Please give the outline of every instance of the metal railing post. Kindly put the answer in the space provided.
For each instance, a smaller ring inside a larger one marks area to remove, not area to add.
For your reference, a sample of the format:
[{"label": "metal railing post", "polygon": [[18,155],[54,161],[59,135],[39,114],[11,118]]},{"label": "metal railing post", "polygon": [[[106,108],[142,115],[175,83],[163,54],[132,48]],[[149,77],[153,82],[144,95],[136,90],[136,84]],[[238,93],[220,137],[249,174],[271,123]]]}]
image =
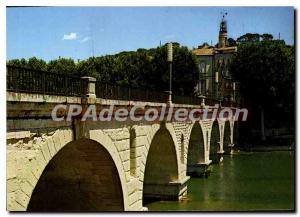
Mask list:
[{"label": "metal railing post", "polygon": [[44,96],[46,93],[46,81],[45,74],[43,71],[42,76],[42,90]]},{"label": "metal railing post", "polygon": [[131,101],[131,88],[129,86],[128,91],[128,100]]},{"label": "metal railing post", "polygon": [[64,74],[64,86],[65,92],[67,95],[71,95],[68,90],[68,79],[66,74]]}]

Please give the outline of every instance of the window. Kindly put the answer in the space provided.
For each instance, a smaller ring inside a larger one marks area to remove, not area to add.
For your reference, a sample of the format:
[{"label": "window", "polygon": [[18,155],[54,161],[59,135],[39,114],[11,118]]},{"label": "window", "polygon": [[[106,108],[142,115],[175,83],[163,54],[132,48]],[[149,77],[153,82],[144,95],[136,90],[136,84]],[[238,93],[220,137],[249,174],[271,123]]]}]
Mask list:
[{"label": "window", "polygon": [[205,72],[206,74],[206,63],[204,62],[200,62],[200,73],[204,74]]},{"label": "window", "polygon": [[200,86],[200,87],[199,90],[200,88],[200,93],[203,95],[207,94],[206,93],[206,80],[200,80],[200,84],[199,82]]}]

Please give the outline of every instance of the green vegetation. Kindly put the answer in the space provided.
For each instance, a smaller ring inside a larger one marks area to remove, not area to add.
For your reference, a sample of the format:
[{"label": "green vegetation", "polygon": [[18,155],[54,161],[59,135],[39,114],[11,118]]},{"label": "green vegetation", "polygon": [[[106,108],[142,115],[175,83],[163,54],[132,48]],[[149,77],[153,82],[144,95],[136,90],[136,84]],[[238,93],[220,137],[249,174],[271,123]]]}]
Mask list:
[{"label": "green vegetation", "polygon": [[[113,55],[109,55],[97,57],[91,57],[86,60],[82,60],[75,63],[73,59],[60,58],[55,60],[52,60],[47,63],[43,60],[33,57],[28,60],[22,59],[10,60],[6,63],[11,65],[27,67],[39,70],[45,70],[53,72],[64,73],[77,76],[90,76],[94,77],[99,81],[106,82],[114,84],[130,86],[130,87],[147,89],[151,90],[164,91],[168,90],[169,84],[169,75],[167,59],[167,47],[165,45],[160,47],[149,49],[138,49],[137,51],[123,52]],[[173,93],[180,95],[191,95],[193,94],[197,79],[197,69],[195,59],[192,53],[187,47],[181,46],[177,43],[173,43],[174,54],[173,71]]]},{"label": "green vegetation", "polygon": [[257,34],[249,34],[239,37],[238,51],[232,62],[230,69],[234,76],[240,83],[241,93],[245,100],[245,104],[251,109],[253,121],[253,124],[252,128],[258,128],[261,123],[261,112],[263,112],[265,121],[266,128],[287,127],[294,128],[295,116],[295,47],[286,45],[284,41],[280,40],[272,40],[273,36],[269,34],[264,34],[260,36]]},{"label": "green vegetation", "polygon": [[251,42],[268,41],[273,40],[273,35],[266,33],[262,34],[254,33],[247,33],[237,38],[237,43],[241,43],[245,42],[247,43]]}]

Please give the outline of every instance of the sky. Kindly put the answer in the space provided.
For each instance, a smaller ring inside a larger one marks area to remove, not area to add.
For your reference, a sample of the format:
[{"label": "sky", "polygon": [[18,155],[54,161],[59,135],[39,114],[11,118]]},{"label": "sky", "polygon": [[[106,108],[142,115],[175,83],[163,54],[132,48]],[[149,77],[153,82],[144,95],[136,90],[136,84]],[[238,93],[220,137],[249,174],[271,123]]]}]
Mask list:
[{"label": "sky", "polygon": [[221,13],[227,12],[228,36],[235,39],[246,33],[271,33],[276,38],[280,37],[285,40],[287,44],[294,44],[294,8],[290,7],[15,7],[8,7],[6,24],[7,44],[7,59],[38,57],[47,61],[61,57],[77,59],[86,59],[91,56],[97,56],[133,50],[140,48],[153,48],[170,41],[179,43],[191,49],[205,42],[216,44],[218,39],[219,24],[222,17]]}]

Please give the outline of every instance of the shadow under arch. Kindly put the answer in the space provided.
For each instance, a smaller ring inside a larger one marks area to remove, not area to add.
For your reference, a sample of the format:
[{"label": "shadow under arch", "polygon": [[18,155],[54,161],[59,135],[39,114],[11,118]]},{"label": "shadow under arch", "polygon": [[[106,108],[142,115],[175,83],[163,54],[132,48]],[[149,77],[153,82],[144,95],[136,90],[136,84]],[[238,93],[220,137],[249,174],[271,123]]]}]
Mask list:
[{"label": "shadow under arch", "polygon": [[214,163],[218,162],[219,160],[219,154],[218,154],[220,151],[220,135],[219,124],[217,120],[216,119],[213,123],[211,131],[209,155],[210,159]]},{"label": "shadow under arch", "polygon": [[69,143],[62,148],[50,161],[45,168],[33,192],[27,208],[28,211],[66,212],[81,211],[124,211],[124,206],[123,195],[121,183],[117,168],[112,158],[107,150],[102,145],[95,141],[88,139],[80,139]]},{"label": "shadow under arch", "polygon": [[231,146],[231,133],[230,122],[229,120],[225,122],[224,132],[223,143],[223,148],[225,152],[229,153],[231,149],[230,144]]},{"label": "shadow under arch", "polygon": [[236,146],[238,146],[239,140],[239,122],[237,121],[234,122],[233,131],[233,144]]},{"label": "shadow under arch", "polygon": [[187,154],[187,173],[188,175],[192,175],[194,166],[205,162],[205,149],[203,133],[201,126],[199,122],[195,122],[193,126],[191,131],[188,145]]},{"label": "shadow under arch", "polygon": [[[161,127],[155,134],[151,142],[146,161],[145,167],[143,187],[143,203],[144,205],[151,201],[161,199],[167,199],[165,200],[173,199],[178,199],[178,194],[176,198],[171,198],[174,197],[174,192],[172,192],[172,182],[175,183],[179,179],[178,170],[178,166],[177,155],[175,145],[172,137],[169,131],[165,127]],[[171,186],[171,192],[166,189]],[[175,188],[178,187],[174,185]]]}]

